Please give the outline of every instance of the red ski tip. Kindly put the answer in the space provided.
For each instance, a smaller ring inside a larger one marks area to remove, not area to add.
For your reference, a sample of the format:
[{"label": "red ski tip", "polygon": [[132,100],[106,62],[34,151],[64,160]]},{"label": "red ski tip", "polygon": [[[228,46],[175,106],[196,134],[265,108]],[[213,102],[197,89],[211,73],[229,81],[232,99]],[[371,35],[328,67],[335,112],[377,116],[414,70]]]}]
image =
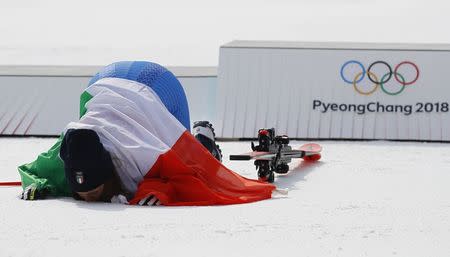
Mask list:
[{"label": "red ski tip", "polygon": [[316,154],[312,155],[303,157],[304,160],[309,162],[318,161],[320,158],[321,160],[321,154]]}]

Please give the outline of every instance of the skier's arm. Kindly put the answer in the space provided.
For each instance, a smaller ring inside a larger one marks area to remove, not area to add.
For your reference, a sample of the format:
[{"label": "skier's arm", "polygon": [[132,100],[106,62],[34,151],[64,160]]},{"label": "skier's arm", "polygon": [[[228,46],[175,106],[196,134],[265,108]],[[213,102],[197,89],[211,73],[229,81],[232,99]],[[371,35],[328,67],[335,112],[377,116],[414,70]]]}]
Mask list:
[{"label": "skier's arm", "polygon": [[19,166],[18,169],[22,181],[22,185],[25,194],[25,189],[29,190],[32,189],[39,193],[46,191],[51,195],[56,196],[66,196],[70,195],[70,191],[67,185],[65,178],[63,162],[59,157],[59,153],[62,135],[58,140],[47,152],[41,153],[35,161],[30,163]]}]

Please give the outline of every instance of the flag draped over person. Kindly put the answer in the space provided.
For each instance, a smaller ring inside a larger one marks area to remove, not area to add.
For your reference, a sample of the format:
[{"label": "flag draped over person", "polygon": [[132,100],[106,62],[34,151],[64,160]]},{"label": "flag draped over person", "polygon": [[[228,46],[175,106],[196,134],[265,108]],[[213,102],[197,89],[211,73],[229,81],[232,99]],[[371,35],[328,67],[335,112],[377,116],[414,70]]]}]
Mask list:
[{"label": "flag draped over person", "polygon": [[245,178],[227,168],[213,157],[191,134],[188,129],[177,118],[172,115],[152,88],[139,82],[121,78],[101,78],[85,89],[81,96],[80,109],[81,117],[78,121],[69,123],[59,139],[47,152],[40,154],[34,162],[19,167],[23,189],[34,183],[38,188],[47,190],[52,196],[69,196],[73,194],[69,188],[64,172],[64,164],[59,155],[62,139],[68,129],[91,129],[97,133],[103,146],[111,155],[115,170],[115,175],[120,179],[121,187],[130,204],[136,204],[150,195],[156,196],[163,205],[213,205],[246,203],[270,198],[275,189],[273,185],[255,180]]}]

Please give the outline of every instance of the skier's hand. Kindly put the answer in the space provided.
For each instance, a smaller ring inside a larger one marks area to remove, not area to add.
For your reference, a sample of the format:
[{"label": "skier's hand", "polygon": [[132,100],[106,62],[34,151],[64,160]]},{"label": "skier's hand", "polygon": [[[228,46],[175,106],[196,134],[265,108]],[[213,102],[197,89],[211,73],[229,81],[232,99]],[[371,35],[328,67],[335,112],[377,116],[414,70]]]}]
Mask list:
[{"label": "skier's hand", "polygon": [[47,196],[47,192],[48,193],[46,189],[40,189],[35,185],[37,184],[31,184],[25,188],[21,194],[21,199],[26,200],[34,200],[43,199]]},{"label": "skier's hand", "polygon": [[138,202],[138,205],[145,206],[157,206],[161,205],[161,203],[159,199],[154,195],[150,195],[142,199]]},{"label": "skier's hand", "polygon": [[114,196],[113,196],[110,201],[111,203],[122,204],[129,204],[129,203],[127,199],[124,195],[119,194]]}]

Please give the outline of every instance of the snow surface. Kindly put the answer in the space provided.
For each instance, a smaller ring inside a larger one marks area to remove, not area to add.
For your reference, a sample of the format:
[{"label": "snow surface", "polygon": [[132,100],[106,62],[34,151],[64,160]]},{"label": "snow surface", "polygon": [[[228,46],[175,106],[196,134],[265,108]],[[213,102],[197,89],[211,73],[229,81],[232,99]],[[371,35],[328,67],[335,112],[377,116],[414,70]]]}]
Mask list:
[{"label": "snow surface", "polygon": [[[21,189],[17,187],[0,187],[0,256],[209,256],[377,256],[450,256],[450,144],[393,142],[345,142],[321,141],[324,148],[322,161],[314,164],[306,164],[298,160],[291,165],[294,170],[286,175],[277,177],[275,184],[281,188],[289,188],[288,196],[242,205],[203,207],[140,207],[101,203],[85,203],[66,198],[28,202],[17,199]],[[17,165],[34,160],[37,154],[47,149],[55,142],[55,138],[0,138],[0,154],[1,180],[18,180]],[[220,142],[226,158],[231,154],[246,152],[249,148],[249,142]],[[225,160],[225,164],[245,176],[255,178],[256,174],[252,162],[232,162]],[[298,145],[305,142],[292,142]]]},{"label": "snow surface", "polygon": [[430,43],[450,43],[450,33],[446,33],[444,28],[450,23],[450,2],[446,0],[373,0],[369,1],[355,0],[232,0],[222,1],[200,0],[168,0],[162,1],[130,0],[126,1],[114,0],[83,0],[71,1],[49,0],[27,1],[0,0],[0,64],[71,65],[104,65],[120,60],[151,60],[166,66],[217,66],[219,46],[233,40],[274,40],[307,41],[383,42]]}]

